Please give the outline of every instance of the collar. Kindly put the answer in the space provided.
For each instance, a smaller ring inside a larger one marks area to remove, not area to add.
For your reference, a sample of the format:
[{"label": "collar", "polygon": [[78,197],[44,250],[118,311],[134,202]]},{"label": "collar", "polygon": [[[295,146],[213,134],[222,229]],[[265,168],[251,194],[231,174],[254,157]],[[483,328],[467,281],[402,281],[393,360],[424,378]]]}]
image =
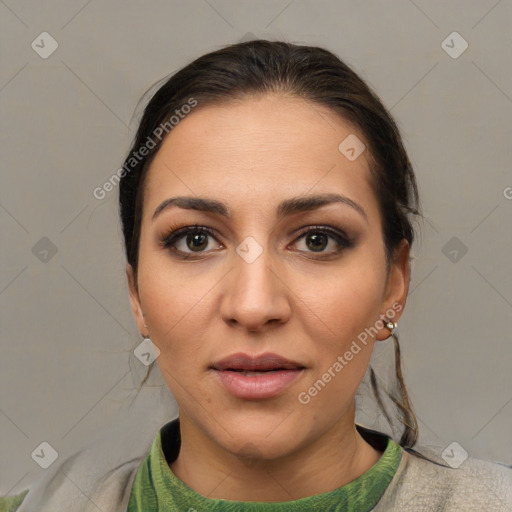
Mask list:
[{"label": "collar", "polygon": [[369,512],[375,507],[396,472],[402,456],[402,448],[386,435],[356,424],[357,430],[366,441],[377,449],[384,452],[378,461],[371,468],[358,478],[341,487],[331,491],[295,500],[283,502],[246,502],[208,498],[197,493],[174,475],[169,466],[177,458],[181,443],[179,417],[163,426],[156,435],[148,455],[138,469],[131,491],[128,512],[190,510],[206,510],[214,512],[268,512],[272,511],[289,512],[310,512],[314,510],[350,510],[354,512]]}]

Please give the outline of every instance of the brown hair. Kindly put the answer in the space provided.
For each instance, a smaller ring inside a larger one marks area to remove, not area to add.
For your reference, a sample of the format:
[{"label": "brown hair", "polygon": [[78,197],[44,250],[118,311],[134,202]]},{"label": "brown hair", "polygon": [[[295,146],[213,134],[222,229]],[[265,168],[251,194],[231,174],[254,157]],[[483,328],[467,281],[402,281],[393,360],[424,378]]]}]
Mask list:
[{"label": "brown hair", "polygon": [[[377,199],[383,224],[383,235],[388,271],[399,242],[405,238],[412,247],[414,233],[410,216],[421,216],[417,186],[414,173],[395,121],[374,92],[354,71],[331,52],[323,48],[291,44],[280,41],[255,40],[231,45],[202,56],[164,80],[145,108],[133,145],[123,167],[126,171],[121,178],[119,202],[127,261],[132,265],[136,279],[143,203],[144,181],[151,162],[166,136],[157,141],[144,157],[135,160],[132,155],[154,137],[176,112],[192,98],[201,106],[220,103],[250,95],[281,92],[303,98],[328,108],[357,127],[366,139],[370,163],[371,185]],[[406,389],[401,368],[400,349],[397,336],[393,334],[395,350],[397,392],[385,391],[397,408],[403,431],[399,442],[405,449],[414,446],[418,437],[418,425]],[[371,386],[377,402],[392,427],[392,421],[383,403],[374,370],[370,367]],[[141,385],[145,384],[151,367]]]}]

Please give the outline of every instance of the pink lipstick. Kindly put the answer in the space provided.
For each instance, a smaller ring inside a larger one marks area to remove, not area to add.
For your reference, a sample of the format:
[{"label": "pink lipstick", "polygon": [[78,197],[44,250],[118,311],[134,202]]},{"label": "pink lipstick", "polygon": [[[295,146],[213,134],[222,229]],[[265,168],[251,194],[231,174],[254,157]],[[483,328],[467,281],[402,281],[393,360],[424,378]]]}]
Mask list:
[{"label": "pink lipstick", "polygon": [[211,365],[211,369],[217,374],[222,386],[235,397],[247,400],[258,400],[271,398],[277,396],[301,375],[306,368],[302,364],[285,358],[276,354],[268,353],[257,356],[250,356],[241,352],[227,357]]}]

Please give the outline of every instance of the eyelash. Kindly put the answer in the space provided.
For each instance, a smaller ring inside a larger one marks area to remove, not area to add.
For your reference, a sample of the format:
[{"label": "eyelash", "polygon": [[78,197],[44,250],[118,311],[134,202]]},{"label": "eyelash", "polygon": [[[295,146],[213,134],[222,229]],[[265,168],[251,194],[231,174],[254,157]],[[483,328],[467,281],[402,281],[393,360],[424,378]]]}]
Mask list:
[{"label": "eyelash", "polygon": [[[185,252],[172,247],[180,240],[189,233],[200,234],[204,234],[216,238],[213,229],[195,224],[194,226],[171,226],[167,232],[159,242],[159,245],[174,252],[180,257],[184,259],[188,259],[208,253],[204,251],[190,252]],[[328,252],[322,252],[306,251],[312,254],[326,255],[330,256],[341,253],[343,250],[351,248],[355,245],[355,241],[346,236],[346,234],[328,226],[309,226],[305,229],[300,231],[300,235],[294,240],[297,241],[311,233],[320,233],[326,235],[332,239],[338,244],[338,248],[334,251]]]}]

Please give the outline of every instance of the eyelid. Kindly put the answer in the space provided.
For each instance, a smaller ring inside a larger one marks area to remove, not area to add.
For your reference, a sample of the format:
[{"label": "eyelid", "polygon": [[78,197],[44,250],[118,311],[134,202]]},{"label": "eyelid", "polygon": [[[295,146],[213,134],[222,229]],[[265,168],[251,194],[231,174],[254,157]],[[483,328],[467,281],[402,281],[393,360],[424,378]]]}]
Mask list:
[{"label": "eyelid", "polygon": [[[184,225],[170,226],[166,231],[167,234],[162,235],[161,239],[159,241],[159,245],[165,248],[169,248],[184,237],[191,232],[194,233],[203,233],[208,235],[217,240],[217,238],[215,230],[211,228],[197,224],[191,225]],[[185,254],[194,254],[193,252]]]},{"label": "eyelid", "polygon": [[[326,257],[336,255],[354,246],[356,241],[356,237],[348,236],[344,230],[327,225],[309,225],[299,229],[295,233],[297,235],[293,243],[295,243],[310,233],[319,233],[324,234],[335,241],[338,246],[336,250],[323,252],[306,251],[304,253],[314,255],[316,254],[322,257]],[[297,251],[303,253],[304,251]]]},{"label": "eyelid", "polygon": [[[210,251],[187,252],[175,249],[172,247],[189,233],[201,233],[210,236],[216,240],[219,245],[224,246],[218,241],[216,230],[196,223],[193,225],[182,225],[169,227],[159,241],[159,245],[168,250],[172,250],[175,254],[179,254],[185,257],[207,255]],[[324,234],[335,241],[338,245],[338,249],[330,252],[296,251],[302,253],[332,256],[354,246],[355,238],[348,236],[344,230],[327,225],[320,225],[316,224],[304,226],[292,233],[295,237],[292,243],[296,242],[311,232]]]},{"label": "eyelid", "polygon": [[317,232],[321,232],[341,238],[348,242],[350,238],[343,229],[333,227],[329,225],[324,225],[314,224],[312,225],[308,225],[296,230],[293,234],[300,237],[312,231]]}]

